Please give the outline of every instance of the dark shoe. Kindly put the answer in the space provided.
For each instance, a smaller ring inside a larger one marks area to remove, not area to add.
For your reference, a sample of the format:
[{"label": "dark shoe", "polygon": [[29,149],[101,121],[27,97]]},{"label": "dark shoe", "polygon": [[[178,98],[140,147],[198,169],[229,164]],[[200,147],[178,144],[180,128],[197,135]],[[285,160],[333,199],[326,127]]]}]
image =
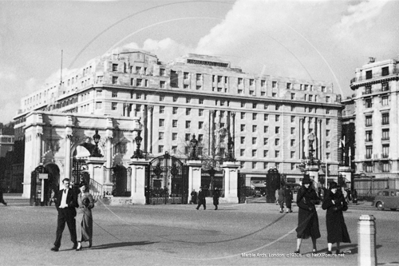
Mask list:
[{"label": "dark shoe", "polygon": [[79,246],[77,245],[79,244],[75,243],[72,248],[73,249],[75,249]]},{"label": "dark shoe", "polygon": [[283,210],[280,210],[280,213],[283,213]]},{"label": "dark shoe", "polygon": [[300,252],[300,250],[298,250],[294,251],[295,254],[299,254]]},{"label": "dark shoe", "polygon": [[59,250],[59,248],[57,247],[53,247],[52,249],[51,247],[51,251],[58,252]]},{"label": "dark shoe", "polygon": [[333,253],[331,251],[327,251],[326,255],[327,254],[329,254],[329,255]]},{"label": "dark shoe", "polygon": [[336,254],[345,254],[339,250],[336,250]]},{"label": "dark shoe", "polygon": [[196,210],[199,210],[199,208],[196,208]]}]

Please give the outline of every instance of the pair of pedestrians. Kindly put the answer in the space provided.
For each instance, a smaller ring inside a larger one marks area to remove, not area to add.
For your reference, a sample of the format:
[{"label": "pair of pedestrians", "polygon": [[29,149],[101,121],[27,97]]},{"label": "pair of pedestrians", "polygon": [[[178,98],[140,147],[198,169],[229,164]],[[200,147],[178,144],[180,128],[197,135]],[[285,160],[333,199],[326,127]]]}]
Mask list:
[{"label": "pair of pedestrians", "polygon": [[292,204],[293,194],[290,188],[289,187],[284,185],[278,191],[278,203],[280,206],[280,213],[283,213],[284,211],[284,203],[286,207],[286,213],[291,213],[292,211]]},{"label": "pair of pedestrians", "polygon": [[62,180],[64,189],[59,190],[56,194],[55,205],[58,212],[57,221],[56,239],[51,250],[57,252],[61,245],[62,234],[66,223],[70,233],[71,240],[73,243],[72,249],[81,250],[82,246],[82,241],[88,241],[90,248],[92,244],[93,222],[91,210],[94,206],[94,200],[92,196],[88,191],[88,185],[83,182],[79,185],[79,191],[78,195],[70,186],[70,180],[66,178]]},{"label": "pair of pedestrians", "polygon": [[[312,240],[313,248],[312,252],[317,254],[317,248],[316,243],[317,239],[321,237],[319,229],[319,225],[317,212],[315,204],[319,199],[316,192],[312,187],[312,182],[309,176],[305,175],[302,181],[302,185],[298,192],[297,199],[297,204],[299,208],[298,215],[298,226],[296,230],[297,234],[297,245],[295,253],[300,253],[300,247],[303,239],[307,239],[310,237]],[[322,208],[327,211],[326,216],[328,250],[326,254],[332,254],[332,245],[336,242],[336,253],[340,255],[340,242],[349,243],[351,242],[343,216],[343,211],[346,211],[348,207],[345,199],[341,193],[339,192],[337,183],[332,182],[328,192],[323,201]]]},{"label": "pair of pedestrians", "polygon": [[[198,195],[198,204],[196,209],[199,210],[200,206],[202,205],[205,211],[206,209],[206,191],[203,190],[201,186]],[[219,201],[220,195],[220,191],[216,186],[215,189],[213,193],[213,205],[215,206],[215,210],[218,210]]]}]

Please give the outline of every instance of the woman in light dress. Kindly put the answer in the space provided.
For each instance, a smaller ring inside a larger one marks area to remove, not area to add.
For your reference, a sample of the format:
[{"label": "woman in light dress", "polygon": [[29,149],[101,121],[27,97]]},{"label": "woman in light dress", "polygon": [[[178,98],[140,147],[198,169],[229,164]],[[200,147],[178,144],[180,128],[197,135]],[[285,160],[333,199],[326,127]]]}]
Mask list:
[{"label": "woman in light dress", "polygon": [[89,245],[88,244],[89,249],[92,245],[93,225],[92,211],[91,210],[94,206],[94,200],[92,196],[88,191],[88,186],[85,182],[81,182],[79,186],[79,190],[80,192],[77,196],[77,203],[76,228],[77,240],[78,242],[77,251],[81,250],[82,246],[82,242],[88,241]]}]

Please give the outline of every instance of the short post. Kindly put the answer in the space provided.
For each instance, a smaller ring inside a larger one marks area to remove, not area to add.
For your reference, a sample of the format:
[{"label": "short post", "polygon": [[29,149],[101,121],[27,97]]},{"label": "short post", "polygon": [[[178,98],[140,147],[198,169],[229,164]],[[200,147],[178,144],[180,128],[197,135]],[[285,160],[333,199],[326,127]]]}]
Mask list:
[{"label": "short post", "polygon": [[376,234],[375,217],[372,215],[361,215],[358,222],[358,266],[377,266],[376,243]]}]

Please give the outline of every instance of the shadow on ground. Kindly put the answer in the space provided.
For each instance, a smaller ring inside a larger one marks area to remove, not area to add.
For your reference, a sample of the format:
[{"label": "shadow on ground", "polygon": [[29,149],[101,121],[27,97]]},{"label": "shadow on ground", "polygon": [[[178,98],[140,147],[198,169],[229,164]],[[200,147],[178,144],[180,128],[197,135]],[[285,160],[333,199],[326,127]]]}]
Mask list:
[{"label": "shadow on ground", "polygon": [[106,244],[95,246],[94,246],[90,249],[105,249],[116,248],[134,246],[140,246],[154,244],[157,242],[141,241],[137,241],[139,242],[123,242]]}]

